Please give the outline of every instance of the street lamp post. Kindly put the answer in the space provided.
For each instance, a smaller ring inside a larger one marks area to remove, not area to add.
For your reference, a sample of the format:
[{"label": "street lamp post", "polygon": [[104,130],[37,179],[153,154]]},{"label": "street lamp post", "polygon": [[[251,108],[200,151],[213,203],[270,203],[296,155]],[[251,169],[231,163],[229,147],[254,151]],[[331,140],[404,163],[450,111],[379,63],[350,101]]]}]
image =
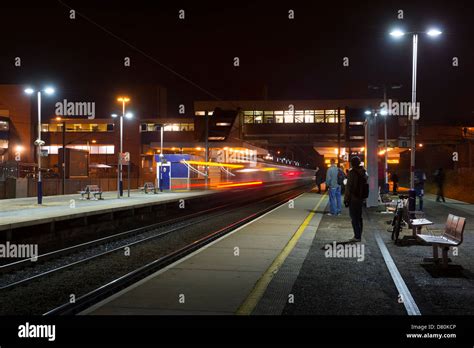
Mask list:
[{"label": "street lamp post", "polygon": [[[41,148],[45,143],[41,138],[41,90],[38,90],[37,93],[38,118],[38,138],[35,140],[34,145],[37,146],[37,154],[38,170],[37,193],[37,203],[42,205],[42,200],[43,196],[42,187],[41,163],[41,155],[42,153]],[[43,90],[46,94],[50,95],[54,93],[54,88],[48,87]],[[34,89],[30,88],[26,88],[25,93],[30,95],[34,93]]]},{"label": "street lamp post", "polygon": [[414,212],[415,208],[415,192],[414,188],[415,174],[415,156],[416,146],[415,142],[416,122],[414,111],[416,104],[416,95],[417,69],[418,33],[426,34],[431,37],[439,36],[442,32],[436,29],[431,29],[424,32],[405,32],[399,29],[396,29],[389,33],[392,37],[399,38],[407,34],[412,34],[413,43],[412,66],[412,102],[410,110],[411,124],[411,133],[410,148],[411,152],[410,157],[410,188],[409,195],[411,203],[409,209]]},{"label": "street lamp post", "polygon": [[[120,116],[119,125],[120,123],[120,140],[119,151],[118,162],[117,185],[117,198],[123,197],[123,183],[122,164],[123,142],[123,119],[126,115],[125,110],[125,104],[129,102],[131,98],[125,97],[118,97],[117,101],[122,103],[122,113]],[[117,117],[117,114],[112,114],[112,117]],[[130,116],[131,118],[131,113]]]},{"label": "street lamp post", "polygon": [[[387,126],[387,122],[388,110],[380,109],[380,115],[384,116],[384,147],[385,151],[384,162],[384,182],[385,184],[384,191],[389,192],[388,173],[388,147]],[[387,86],[384,84],[382,87],[370,85],[369,89],[377,90],[381,88],[383,89],[383,99],[386,106],[387,104]],[[390,85],[389,88],[392,89],[398,89],[402,87],[402,85]]]}]

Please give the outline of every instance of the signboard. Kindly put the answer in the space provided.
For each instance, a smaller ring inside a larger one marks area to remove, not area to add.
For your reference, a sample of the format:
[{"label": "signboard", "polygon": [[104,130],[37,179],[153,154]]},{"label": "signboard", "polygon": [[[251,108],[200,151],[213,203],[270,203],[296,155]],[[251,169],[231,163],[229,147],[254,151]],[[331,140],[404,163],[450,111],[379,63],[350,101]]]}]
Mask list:
[{"label": "signboard", "polygon": [[129,152],[125,152],[120,154],[120,163],[123,165],[129,165],[130,159],[130,154]]},{"label": "signboard", "polygon": [[48,157],[48,155],[49,153],[47,149],[41,149],[41,157]]},{"label": "signboard", "polygon": [[409,148],[410,146],[411,141],[408,139],[399,139],[398,144],[399,142],[398,146],[401,148]]}]

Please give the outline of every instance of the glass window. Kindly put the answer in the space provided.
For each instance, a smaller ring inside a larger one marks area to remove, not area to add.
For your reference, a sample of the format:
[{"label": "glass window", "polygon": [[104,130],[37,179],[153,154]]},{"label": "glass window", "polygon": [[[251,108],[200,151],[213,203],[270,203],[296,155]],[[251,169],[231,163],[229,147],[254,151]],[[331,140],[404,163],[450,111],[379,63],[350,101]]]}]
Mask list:
[{"label": "glass window", "polygon": [[273,115],[274,112],[272,111],[264,111],[264,115]]},{"label": "glass window", "polygon": [[42,124],[41,131],[44,132],[49,132],[49,125],[47,124]]},{"label": "glass window", "polygon": [[264,123],[274,123],[274,116],[272,115],[264,115]]},{"label": "glass window", "polygon": [[285,111],[284,114],[284,122],[287,123],[294,123],[294,113],[290,111]]},{"label": "glass window", "polygon": [[205,116],[205,111],[196,111],[195,114],[197,116]]},{"label": "glass window", "polygon": [[263,121],[263,116],[259,115],[261,116],[255,116],[254,118],[254,122],[257,123],[262,123]]},{"label": "glass window", "polygon": [[244,123],[247,124],[251,124],[255,123],[253,121],[253,116],[249,116],[245,115],[244,118]]},{"label": "glass window", "polygon": [[214,115],[213,114],[213,111],[209,111],[206,113],[210,116]]},{"label": "glass window", "polygon": [[276,123],[283,123],[284,117],[283,119],[283,115],[276,115],[275,118]]},{"label": "glass window", "polygon": [[304,113],[306,115],[314,115],[314,110],[305,110]]},{"label": "glass window", "polygon": [[8,131],[9,129],[9,122],[7,121],[0,121],[0,131]]},{"label": "glass window", "polygon": [[314,123],[314,115],[306,115],[304,116],[305,118],[305,123]]},{"label": "glass window", "polygon": [[250,116],[251,114],[253,116],[254,115],[253,111],[244,111],[244,115]]},{"label": "glass window", "polygon": [[294,117],[295,123],[303,123],[304,121],[304,111],[302,110],[296,110],[295,113],[295,119]]}]

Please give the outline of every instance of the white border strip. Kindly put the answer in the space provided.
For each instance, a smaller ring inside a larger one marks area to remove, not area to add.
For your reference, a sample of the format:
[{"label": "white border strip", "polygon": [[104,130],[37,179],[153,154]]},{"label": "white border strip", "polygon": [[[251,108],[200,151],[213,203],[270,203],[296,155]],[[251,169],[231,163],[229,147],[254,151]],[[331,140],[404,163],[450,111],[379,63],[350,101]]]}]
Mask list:
[{"label": "white border strip", "polygon": [[401,296],[408,315],[422,315],[412,296],[404,281],[395,264],[387,248],[378,231],[374,232],[377,244],[381,252],[388,269],[398,291]]}]

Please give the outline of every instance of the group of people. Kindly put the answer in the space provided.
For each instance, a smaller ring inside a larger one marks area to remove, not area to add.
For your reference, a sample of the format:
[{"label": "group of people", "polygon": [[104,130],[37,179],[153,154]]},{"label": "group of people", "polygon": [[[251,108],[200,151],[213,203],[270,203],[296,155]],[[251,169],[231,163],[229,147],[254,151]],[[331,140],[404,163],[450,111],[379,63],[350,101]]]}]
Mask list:
[{"label": "group of people", "polygon": [[[341,214],[342,208],[342,196],[344,205],[349,208],[349,213],[354,233],[354,237],[348,242],[360,242],[363,228],[362,210],[364,201],[368,194],[367,175],[365,168],[361,164],[361,159],[356,156],[350,159],[351,169],[346,171],[341,167],[336,166],[335,160],[331,158],[331,164],[326,173],[326,188],[329,194],[329,200],[330,212],[326,215],[335,216]],[[322,175],[318,166],[315,176],[316,184],[319,193],[321,193]]]},{"label": "group of people", "polygon": [[[329,195],[329,216],[337,216],[341,214],[342,208],[342,196],[344,205],[349,208],[349,213],[354,233],[354,237],[348,242],[360,242],[363,228],[362,210],[365,200],[368,196],[367,172],[363,166],[359,157],[356,156],[350,159],[351,170],[346,170],[342,167],[338,167],[334,159],[330,160],[330,166],[327,171],[325,180],[323,180],[323,176],[319,167],[316,168],[315,179],[318,191],[321,195],[321,185],[324,181]],[[423,206],[424,186],[427,179],[425,173],[421,170],[415,170],[414,177],[414,187],[416,196],[419,201],[419,210],[423,211]],[[438,168],[433,175],[437,188],[437,202],[441,201],[445,202],[444,191],[445,174],[442,168]],[[393,183],[393,193],[397,195],[399,179],[397,173],[392,173],[390,177]]]},{"label": "group of people", "polygon": [[[419,206],[419,210],[423,212],[423,200],[425,185],[427,178],[425,173],[422,169],[417,169],[414,173],[414,188],[416,197],[418,197]],[[444,195],[445,174],[443,168],[438,168],[433,174],[433,178],[435,183],[437,187],[437,193],[436,202],[446,202]],[[399,179],[397,173],[392,173],[390,177],[393,183],[393,195],[397,194],[398,186]]]}]

